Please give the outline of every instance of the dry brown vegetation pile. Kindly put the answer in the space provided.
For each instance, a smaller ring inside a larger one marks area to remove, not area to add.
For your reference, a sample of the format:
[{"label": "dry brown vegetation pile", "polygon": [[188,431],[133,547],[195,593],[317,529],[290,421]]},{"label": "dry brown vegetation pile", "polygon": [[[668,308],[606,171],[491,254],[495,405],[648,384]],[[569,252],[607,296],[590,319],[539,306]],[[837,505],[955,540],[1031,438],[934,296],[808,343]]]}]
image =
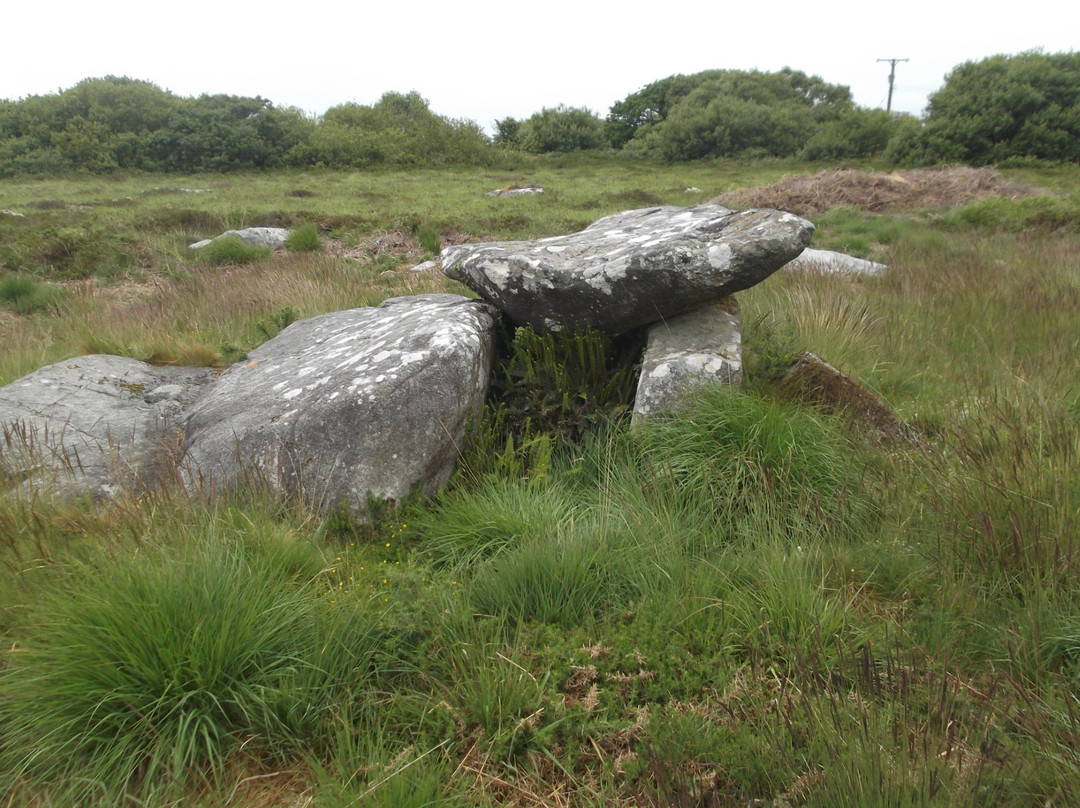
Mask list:
[{"label": "dry brown vegetation pile", "polygon": [[945,169],[925,169],[888,173],[868,172],[854,169],[828,170],[812,175],[804,175],[782,180],[770,186],[735,190],[716,197],[710,202],[734,208],[765,207],[789,211],[804,216],[811,216],[847,204],[871,212],[905,212],[931,207],[949,207],[990,196],[1015,198],[1035,194],[1034,190],[1017,184],[1006,182],[994,169],[958,167]]}]

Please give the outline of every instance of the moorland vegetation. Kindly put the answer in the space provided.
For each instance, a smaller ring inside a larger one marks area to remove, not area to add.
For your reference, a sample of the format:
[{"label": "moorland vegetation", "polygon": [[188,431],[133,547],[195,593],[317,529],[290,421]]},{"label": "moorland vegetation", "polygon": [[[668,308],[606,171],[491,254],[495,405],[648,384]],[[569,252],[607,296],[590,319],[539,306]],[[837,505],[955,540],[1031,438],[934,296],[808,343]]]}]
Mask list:
[{"label": "moorland vegetation", "polygon": [[[1080,307],[1078,166],[1034,161],[1000,170],[984,195],[913,195],[885,210],[828,192],[836,164],[795,159],[658,161],[605,152],[537,154],[501,146],[491,164],[348,170],[326,168],[160,174],[129,170],[4,178],[0,219],[0,383],[85,352],[109,352],[153,362],[225,366],[299,318],[422,291],[469,292],[436,273],[409,269],[450,242],[563,234],[623,208],[699,202],[748,190],[813,218],[814,245],[887,262],[888,274],[864,279],[779,273],[741,295],[745,380],[741,390],[704,390],[681,416],[631,433],[624,419],[634,371],[614,362],[618,347],[591,333],[556,341],[507,327],[489,401],[448,488],[435,499],[384,506],[369,525],[275,501],[255,483],[214,498],[193,497],[165,479],[159,492],[104,502],[64,501],[25,492],[1,464],[19,437],[5,424],[0,445],[0,802],[12,806],[734,806],[1066,806],[1080,804],[1080,395],[1076,382]],[[800,351],[812,350],[878,394],[910,428],[914,441],[885,441],[846,414],[795,401],[779,376]],[[195,254],[191,241],[246,225],[288,225],[297,239],[279,254]],[[490,199],[488,189],[536,183],[545,194]]]}]

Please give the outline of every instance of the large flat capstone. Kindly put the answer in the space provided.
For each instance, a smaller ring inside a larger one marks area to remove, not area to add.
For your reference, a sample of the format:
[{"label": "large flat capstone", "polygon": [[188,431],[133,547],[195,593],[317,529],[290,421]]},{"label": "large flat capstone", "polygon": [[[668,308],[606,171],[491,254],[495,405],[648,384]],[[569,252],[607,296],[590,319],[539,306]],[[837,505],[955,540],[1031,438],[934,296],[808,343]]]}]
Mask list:
[{"label": "large flat capstone", "polygon": [[417,488],[427,495],[446,482],[455,464],[468,421],[480,411],[486,392],[493,350],[495,313],[488,304],[459,296],[433,294],[390,299],[375,307],[346,310],[295,323],[248,355],[248,361],[232,366],[191,410],[185,423],[186,451],[182,462],[190,485],[213,489],[256,481],[285,497],[297,497],[325,513],[344,505],[355,517],[364,518],[369,497],[399,502]]},{"label": "large flat capstone", "polygon": [[506,313],[513,321],[545,331],[575,330],[587,325],[614,334],[676,315],[759,283],[801,253],[809,243],[814,225],[794,214],[761,208],[736,212],[713,204],[687,208],[668,206],[628,211],[601,219],[578,233],[524,242],[495,242],[448,247],[441,254],[444,275],[462,282]]}]

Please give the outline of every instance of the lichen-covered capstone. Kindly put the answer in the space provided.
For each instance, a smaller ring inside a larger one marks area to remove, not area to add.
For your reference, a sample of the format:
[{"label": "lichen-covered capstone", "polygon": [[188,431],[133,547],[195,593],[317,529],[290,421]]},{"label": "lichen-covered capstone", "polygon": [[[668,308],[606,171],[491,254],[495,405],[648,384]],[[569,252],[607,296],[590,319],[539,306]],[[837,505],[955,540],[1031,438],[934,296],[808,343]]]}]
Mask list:
[{"label": "lichen-covered capstone", "polygon": [[757,284],[801,253],[808,245],[814,225],[792,214],[763,208],[736,212],[714,205],[685,208],[670,206],[628,211],[601,219],[578,233],[524,242],[495,242],[448,247],[441,254],[443,273],[464,283],[506,313],[514,322],[553,332],[589,326],[615,334],[682,313]]}]

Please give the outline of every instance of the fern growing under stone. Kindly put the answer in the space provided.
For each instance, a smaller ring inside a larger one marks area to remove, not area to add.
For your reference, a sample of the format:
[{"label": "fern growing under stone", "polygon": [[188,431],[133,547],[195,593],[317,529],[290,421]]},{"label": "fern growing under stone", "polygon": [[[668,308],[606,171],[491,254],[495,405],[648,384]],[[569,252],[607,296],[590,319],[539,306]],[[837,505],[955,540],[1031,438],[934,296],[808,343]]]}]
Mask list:
[{"label": "fern growing under stone", "polygon": [[640,332],[614,338],[590,327],[565,336],[535,332],[530,326],[522,326],[503,334],[503,346],[491,376],[488,400],[466,454],[466,467],[476,474],[497,471],[515,476],[545,476],[553,453],[627,414],[633,401],[644,343]]}]

